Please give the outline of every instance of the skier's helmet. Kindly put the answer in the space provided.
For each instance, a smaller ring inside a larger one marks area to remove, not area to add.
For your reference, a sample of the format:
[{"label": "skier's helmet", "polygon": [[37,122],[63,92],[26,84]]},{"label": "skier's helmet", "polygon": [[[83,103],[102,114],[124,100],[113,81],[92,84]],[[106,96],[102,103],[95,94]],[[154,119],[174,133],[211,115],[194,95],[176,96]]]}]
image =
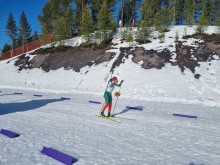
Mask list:
[{"label": "skier's helmet", "polygon": [[112,80],[112,81],[117,82],[118,81],[117,77],[113,77]]}]

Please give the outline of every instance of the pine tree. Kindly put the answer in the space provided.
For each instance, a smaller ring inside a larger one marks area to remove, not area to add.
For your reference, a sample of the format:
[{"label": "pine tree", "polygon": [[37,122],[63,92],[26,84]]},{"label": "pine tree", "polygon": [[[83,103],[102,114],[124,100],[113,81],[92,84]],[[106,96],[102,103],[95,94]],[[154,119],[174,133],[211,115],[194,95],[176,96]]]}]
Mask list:
[{"label": "pine tree", "polygon": [[152,23],[153,25],[155,15],[160,8],[161,8],[160,4],[160,0],[144,0],[144,1],[141,7],[141,14],[142,18],[141,23],[142,24],[144,25],[141,25],[145,27],[152,26]]},{"label": "pine tree", "polygon": [[76,6],[73,12],[74,13],[73,22],[75,28],[74,28],[77,33],[78,33],[79,28],[80,28],[82,16],[82,12],[83,12],[86,6],[87,3],[88,5],[88,0],[74,0]]},{"label": "pine tree", "polygon": [[194,1],[196,0],[185,0],[184,6],[184,10],[183,14],[184,18],[184,21],[186,25],[193,25],[194,23],[194,12],[195,4],[196,3],[192,3],[192,1],[196,2]]},{"label": "pine tree", "polygon": [[217,23],[220,23],[219,21],[220,17],[220,0],[215,0],[213,4],[213,15],[212,13],[214,24],[217,24],[215,25],[220,26],[220,24]]},{"label": "pine tree", "polygon": [[144,1],[141,7],[141,18],[142,18],[139,23],[138,27],[138,31],[137,36],[139,42],[142,43],[146,43],[151,32],[151,27],[155,25],[153,25],[154,21],[156,12],[160,9],[160,5],[159,1],[149,0],[144,0]]},{"label": "pine tree", "polygon": [[2,49],[1,53],[4,53],[10,50],[11,50],[11,45],[7,43],[5,43]]},{"label": "pine tree", "polygon": [[12,43],[12,47],[14,48],[16,44],[17,32],[17,30],[16,23],[12,14],[11,12],[9,15],[9,16],[6,27],[7,31],[7,33]]},{"label": "pine tree", "polygon": [[205,15],[205,11],[204,13],[203,11],[199,19],[198,24],[196,31],[198,34],[203,34],[205,30],[206,26],[210,25],[210,21],[209,18]]},{"label": "pine tree", "polygon": [[38,15],[38,19],[41,24],[41,26],[43,34],[49,34],[53,32],[53,13],[50,1],[47,1],[45,5],[42,10],[42,15]]},{"label": "pine tree", "polygon": [[[101,9],[97,17],[98,21],[98,28],[97,28],[101,35],[101,41],[104,39],[105,40],[103,41],[108,40],[110,31],[115,31],[116,29],[116,25],[112,14],[109,9],[107,4],[107,0],[104,0],[103,4],[102,5]],[[102,36],[104,36],[104,38],[103,38]]]},{"label": "pine tree", "polygon": [[168,26],[171,25],[172,21],[172,9],[167,7],[166,8],[162,8],[155,13],[153,24],[160,33],[162,33],[166,31]]},{"label": "pine tree", "polygon": [[137,9],[140,5],[141,0],[122,0],[123,5],[122,6],[119,11],[118,20],[122,20],[123,25],[126,26],[131,26],[132,22],[132,19],[136,20],[137,16]]},{"label": "pine tree", "polygon": [[22,13],[20,17],[19,24],[20,24],[19,29],[19,34],[18,43],[17,47],[18,46],[24,45],[23,44],[31,41],[31,28],[29,24],[26,16],[24,11],[22,11]]},{"label": "pine tree", "polygon": [[34,34],[32,38],[32,41],[35,41],[39,39],[39,36],[37,31],[35,29]]},{"label": "pine tree", "polygon": [[182,25],[184,21],[183,22],[184,18],[184,10],[183,10],[184,8],[185,0],[171,0],[170,2],[170,6],[173,10],[173,23],[174,25],[179,24],[177,25]]},{"label": "pine tree", "polygon": [[[64,36],[64,38],[70,37],[72,34],[72,33],[74,26],[74,20],[73,22],[74,15],[72,7],[72,4],[73,0],[51,0],[46,3],[42,10],[42,15],[38,15],[38,19],[40,22],[42,26],[42,30],[44,34],[49,34],[54,33],[56,37],[57,36]],[[62,26],[64,26],[64,29],[61,29],[60,25],[57,24],[62,23]]]},{"label": "pine tree", "polygon": [[[69,6],[68,5],[69,4],[63,5],[67,8],[60,13],[64,13],[65,14],[60,14],[60,16],[57,16],[54,20],[54,33],[56,37],[55,36],[56,41],[62,40],[63,39],[70,38],[72,36],[72,32],[74,28],[72,22],[74,21],[73,16],[73,9]],[[63,26],[60,26],[61,25]]]},{"label": "pine tree", "polygon": [[85,38],[88,42],[90,38],[90,36],[89,38],[90,34],[94,31],[94,25],[92,17],[92,15],[89,9],[89,5],[87,4],[82,14],[82,19],[80,29],[80,34],[85,36]]},{"label": "pine tree", "polygon": [[94,23],[97,23],[98,22],[98,18],[97,18],[99,13],[101,10],[102,6],[104,2],[105,1],[106,4],[108,9],[112,12],[114,11],[112,7],[114,6],[117,1],[118,0],[95,0],[91,0],[91,7],[92,15]]},{"label": "pine tree", "polygon": [[173,24],[176,25],[177,15],[177,0],[173,0]]},{"label": "pine tree", "polygon": [[213,20],[212,19],[213,15],[212,17],[213,11],[213,7],[212,0],[205,0],[201,3],[203,3],[202,6],[203,4],[203,9],[204,17],[206,17],[209,21],[210,25]]},{"label": "pine tree", "polygon": [[[62,40],[63,39],[69,38],[71,35],[71,26],[69,26],[67,17],[63,16],[60,17],[59,17],[55,20],[54,29],[54,33],[56,37],[55,40],[58,41]],[[63,26],[60,26],[61,25]]]},{"label": "pine tree", "polygon": [[178,0],[177,3],[177,8],[176,6],[177,12],[177,16],[176,23],[179,25],[183,25],[184,23],[184,12],[185,0]]},{"label": "pine tree", "polygon": [[163,2],[162,0],[163,6],[168,7],[170,7],[170,0],[163,0]]}]

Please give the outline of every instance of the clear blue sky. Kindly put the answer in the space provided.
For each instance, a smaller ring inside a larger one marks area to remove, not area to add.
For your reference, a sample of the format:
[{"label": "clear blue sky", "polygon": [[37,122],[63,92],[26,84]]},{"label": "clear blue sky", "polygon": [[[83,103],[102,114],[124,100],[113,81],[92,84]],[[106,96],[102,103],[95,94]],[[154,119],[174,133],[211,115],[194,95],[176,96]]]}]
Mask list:
[{"label": "clear blue sky", "polygon": [[24,11],[28,20],[29,23],[32,29],[32,34],[36,29],[36,31],[41,32],[41,27],[39,22],[37,18],[38,14],[41,14],[43,6],[44,6],[47,0],[0,0],[0,49],[2,49],[3,45],[7,42],[9,42],[9,39],[4,30],[6,26],[8,18],[10,12],[12,13],[16,22],[16,26],[18,27],[19,25],[19,21],[22,11]]}]

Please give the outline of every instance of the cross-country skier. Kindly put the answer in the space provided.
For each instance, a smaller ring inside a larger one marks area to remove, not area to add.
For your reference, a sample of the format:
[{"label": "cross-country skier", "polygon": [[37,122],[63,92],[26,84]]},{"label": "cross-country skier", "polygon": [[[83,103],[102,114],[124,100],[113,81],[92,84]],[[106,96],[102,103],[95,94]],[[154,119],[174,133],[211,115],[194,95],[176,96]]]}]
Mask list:
[{"label": "cross-country skier", "polygon": [[[112,115],[111,116],[112,100],[112,93],[114,89],[115,86],[121,87],[121,86],[123,82],[123,80],[119,83],[121,84],[118,84],[118,80],[117,77],[113,77],[108,83],[107,87],[104,94],[105,101],[105,105],[104,105],[102,110],[101,113],[102,116],[106,116],[104,115],[104,111],[108,108],[108,113],[107,117],[111,117]],[[119,92],[116,92],[116,95],[117,97],[121,95],[120,94]]]}]

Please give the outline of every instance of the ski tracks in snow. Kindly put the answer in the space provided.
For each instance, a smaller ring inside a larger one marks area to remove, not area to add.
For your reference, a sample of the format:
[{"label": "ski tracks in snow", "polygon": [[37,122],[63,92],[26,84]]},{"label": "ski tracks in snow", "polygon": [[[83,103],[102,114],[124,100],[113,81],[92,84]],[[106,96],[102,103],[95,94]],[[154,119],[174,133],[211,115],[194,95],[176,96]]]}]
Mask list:
[{"label": "ski tracks in snow", "polygon": [[[79,158],[79,160],[76,164],[84,165],[91,164],[103,165],[112,164],[126,165],[141,164],[187,164],[191,163],[216,165],[220,160],[219,129],[219,113],[217,108],[198,105],[192,105],[169,103],[150,102],[134,100],[120,99],[116,111],[120,113],[126,105],[136,105],[145,107],[143,111],[128,110],[120,115],[123,117],[134,118],[134,121],[123,120],[119,123],[96,117],[101,105],[98,106],[87,102],[91,97],[99,99],[99,96],[94,96],[77,94],[72,96],[72,100],[56,102],[51,103],[39,108],[27,111],[8,114],[0,116],[0,126],[12,130],[21,134],[21,136],[13,140],[0,136],[0,146],[3,152],[0,156],[0,163],[4,165],[9,164],[42,164],[46,164],[50,165],[59,164],[58,162],[39,153],[43,146],[52,147]],[[198,119],[193,119],[181,118],[172,116],[172,113],[183,113],[193,115],[198,115]],[[8,102],[12,102],[17,98],[8,95],[1,103]],[[39,99],[58,98],[58,95],[51,95]],[[31,100],[25,93],[21,99]]]}]

